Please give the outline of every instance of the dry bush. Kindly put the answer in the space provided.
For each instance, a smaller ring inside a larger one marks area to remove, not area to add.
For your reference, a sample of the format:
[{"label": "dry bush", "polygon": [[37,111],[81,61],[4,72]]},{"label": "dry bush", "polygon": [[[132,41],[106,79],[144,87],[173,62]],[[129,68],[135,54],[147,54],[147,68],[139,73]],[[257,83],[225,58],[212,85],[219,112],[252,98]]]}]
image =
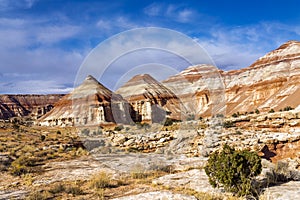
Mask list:
[{"label": "dry bush", "polygon": [[111,175],[105,172],[100,172],[100,173],[94,176],[90,181],[90,186],[93,188],[98,189],[109,188],[115,186],[112,184]]},{"label": "dry bush", "polygon": [[51,194],[49,192],[45,191],[32,191],[26,199],[27,200],[47,200],[51,198]]}]

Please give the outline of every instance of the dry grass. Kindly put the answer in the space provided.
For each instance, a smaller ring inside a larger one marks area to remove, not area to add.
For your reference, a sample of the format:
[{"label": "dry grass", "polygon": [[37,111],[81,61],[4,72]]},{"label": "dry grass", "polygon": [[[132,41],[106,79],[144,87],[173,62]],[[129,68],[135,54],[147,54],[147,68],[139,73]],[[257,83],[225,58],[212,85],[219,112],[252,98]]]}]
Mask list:
[{"label": "dry grass", "polygon": [[111,180],[111,175],[105,172],[101,172],[98,174],[94,175],[92,179],[90,181],[90,187],[97,190],[97,189],[101,189],[113,187],[116,186],[113,183],[112,178]]},{"label": "dry grass", "polygon": [[[1,122],[0,127],[0,152],[9,156],[15,159],[8,168],[12,174],[17,175],[23,175],[21,174],[40,172],[39,167],[49,161],[59,161],[73,159],[73,158],[88,154],[89,153],[77,145],[81,143],[74,128],[41,127],[37,126],[29,127],[20,124],[16,130],[15,124]],[[68,144],[71,148],[58,148]]]}]

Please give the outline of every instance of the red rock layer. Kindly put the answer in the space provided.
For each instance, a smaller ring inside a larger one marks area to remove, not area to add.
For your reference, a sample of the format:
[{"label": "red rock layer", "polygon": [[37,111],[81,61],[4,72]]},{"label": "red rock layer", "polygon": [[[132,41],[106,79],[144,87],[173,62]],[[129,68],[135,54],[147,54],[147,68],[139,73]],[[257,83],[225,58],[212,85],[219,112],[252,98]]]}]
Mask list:
[{"label": "red rock layer", "polygon": [[64,95],[60,94],[42,95],[29,95],[23,94],[25,95],[0,95],[0,119],[7,119],[11,117],[21,117],[31,115],[35,117],[39,117],[47,112],[51,110],[51,109],[57,101],[63,97]]}]

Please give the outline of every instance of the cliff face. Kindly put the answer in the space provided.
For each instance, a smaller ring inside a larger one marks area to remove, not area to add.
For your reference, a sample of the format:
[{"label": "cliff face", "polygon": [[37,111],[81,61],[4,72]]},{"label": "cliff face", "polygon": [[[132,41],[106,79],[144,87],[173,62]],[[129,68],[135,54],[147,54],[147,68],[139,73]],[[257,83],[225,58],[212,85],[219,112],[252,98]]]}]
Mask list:
[{"label": "cliff face", "polygon": [[284,44],[277,49],[260,58],[249,67],[241,70],[226,72],[222,74],[226,87],[227,112],[231,114],[238,111],[243,112],[252,111],[256,108],[263,111],[268,111],[272,108],[278,110],[288,106],[297,107],[300,103],[299,99],[300,95],[299,85],[300,81],[300,42],[295,41],[291,41]]},{"label": "cliff face", "polygon": [[64,96],[64,95],[57,94],[51,95],[53,94],[49,95],[0,95],[0,119],[7,119],[13,117],[20,117],[27,116],[29,115],[33,117],[38,118],[43,115],[50,111],[58,100]]},{"label": "cliff face", "polygon": [[115,92],[125,98],[130,104],[133,110],[132,117],[134,121],[151,122],[163,122],[166,116],[175,119],[180,119],[181,107],[180,101],[174,93],[169,89],[149,75],[147,74],[143,74],[135,76],[126,83],[120,88]]},{"label": "cliff face", "polygon": [[271,109],[279,110],[287,106],[296,107],[299,105],[300,89],[300,42],[294,41],[289,41],[273,51],[260,58],[247,68],[225,72],[223,71],[218,71],[215,67],[207,65],[200,65],[190,67],[178,74],[164,81],[165,86],[172,88],[175,94],[179,96],[190,113],[201,116],[210,115],[218,113],[221,107],[226,107],[226,114],[232,114],[236,112],[250,112],[258,109],[261,111],[268,111]]},{"label": "cliff face", "polygon": [[190,115],[196,117],[205,115],[206,116],[212,115],[218,113],[222,113],[224,109],[221,109],[225,106],[224,103],[224,96],[225,88],[222,77],[219,70],[215,67],[210,65],[198,65],[196,66],[192,66],[184,70],[178,74],[173,76],[162,82],[165,86],[169,88],[177,95],[184,106],[185,107],[186,115]]},{"label": "cliff face", "polygon": [[129,118],[125,115],[129,113],[126,101],[119,95],[114,93],[101,84],[94,78],[92,76],[88,76],[81,85],[76,88],[69,94],[65,96],[59,101],[55,105],[54,109],[39,119],[39,124],[47,126],[70,126],[75,125],[79,126],[104,124],[117,123],[126,123]]}]

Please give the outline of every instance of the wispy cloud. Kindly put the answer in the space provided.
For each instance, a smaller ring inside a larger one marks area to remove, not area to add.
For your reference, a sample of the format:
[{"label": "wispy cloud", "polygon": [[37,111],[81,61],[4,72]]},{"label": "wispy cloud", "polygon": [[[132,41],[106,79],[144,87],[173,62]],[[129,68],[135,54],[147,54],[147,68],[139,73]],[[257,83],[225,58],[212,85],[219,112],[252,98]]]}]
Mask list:
[{"label": "wispy cloud", "polygon": [[153,3],[151,4],[145,8],[144,9],[144,13],[150,16],[157,16],[162,14],[163,10],[162,11],[163,7],[162,4],[157,3]]},{"label": "wispy cloud", "polygon": [[27,19],[13,18],[15,19],[7,18],[0,18],[0,41],[2,45],[0,49],[4,47],[9,48],[18,48],[38,45],[43,44],[54,44],[62,41],[76,36],[80,31],[81,27],[68,24],[56,25],[52,25],[49,20],[37,19],[39,20],[31,19]]},{"label": "wispy cloud", "polygon": [[102,31],[109,33],[115,32],[118,31],[118,32],[135,28],[140,27],[140,26],[138,23],[134,22],[125,16],[116,16],[110,19],[106,18],[102,18],[97,21],[96,23],[96,27]]},{"label": "wispy cloud", "polygon": [[[23,93],[29,92],[29,88],[34,93],[39,93],[37,88],[44,87],[45,91],[54,92],[53,88],[59,85],[53,83],[67,83],[72,85],[76,74],[76,70],[80,65],[86,54],[83,49],[64,50],[61,45],[62,43],[78,36],[81,30],[81,27],[68,24],[56,25],[52,25],[48,20],[42,19],[34,20],[36,19],[4,18],[0,18],[0,58],[1,62],[0,66],[0,70],[2,74],[0,81],[2,82],[13,83],[8,86],[2,84],[0,91],[5,92],[21,92],[20,88],[24,89]],[[31,82],[36,82],[42,78],[43,79],[42,84],[37,84],[35,90],[33,85],[27,88],[25,87]],[[58,91],[64,92],[64,90],[59,89]]]},{"label": "wispy cloud", "polygon": [[237,69],[249,66],[256,60],[270,51],[273,50],[285,42],[287,42],[287,38],[299,38],[299,34],[297,31],[299,30],[300,26],[295,26],[269,22],[257,23],[259,24],[233,27],[229,27],[217,25],[211,28],[209,36],[195,39],[198,42],[204,47],[211,56],[218,67],[228,70],[231,69]]},{"label": "wispy cloud", "polygon": [[36,33],[36,41],[40,43],[48,44],[52,44],[52,45],[63,40],[71,38],[75,36],[76,36],[76,34],[80,32],[80,27],[71,25],[63,25],[59,26],[48,26],[43,28],[39,28]]},{"label": "wispy cloud", "polygon": [[7,94],[57,94],[64,94],[70,92],[74,88],[68,86],[63,83],[60,83],[56,81],[50,80],[45,80],[40,79],[36,80],[30,80],[14,82],[9,82],[1,83],[0,81],[0,91]]},{"label": "wispy cloud", "polygon": [[0,0],[0,10],[3,11],[7,11],[15,9],[29,9],[39,0],[14,0],[16,1],[10,0]]},{"label": "wispy cloud", "polygon": [[194,10],[185,6],[181,5],[170,4],[158,3],[153,3],[148,6],[144,8],[144,13],[149,16],[159,16],[167,18],[171,20],[183,23],[187,23],[192,21],[193,17],[194,17],[199,14]]}]

